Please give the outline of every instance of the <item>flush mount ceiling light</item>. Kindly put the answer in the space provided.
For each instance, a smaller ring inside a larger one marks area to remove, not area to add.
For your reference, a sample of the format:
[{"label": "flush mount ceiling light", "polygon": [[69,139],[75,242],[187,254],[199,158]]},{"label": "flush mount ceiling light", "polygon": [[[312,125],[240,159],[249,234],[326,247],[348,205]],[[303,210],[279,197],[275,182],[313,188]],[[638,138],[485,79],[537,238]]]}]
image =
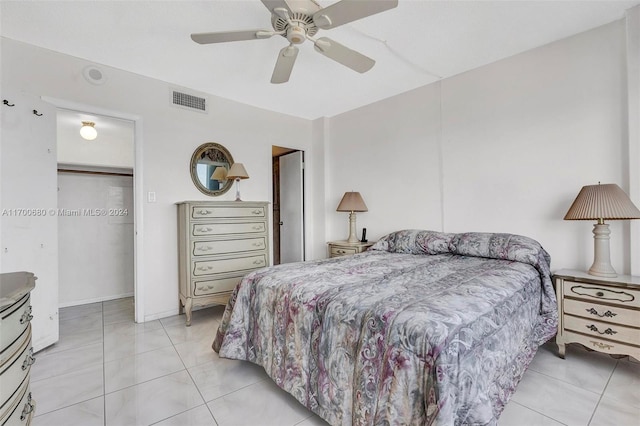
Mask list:
[{"label": "flush mount ceiling light", "polygon": [[83,139],[91,141],[92,140],[96,139],[97,135],[97,132],[95,128],[95,124],[94,122],[86,121],[82,121],[82,126],[80,130],[80,134]]}]

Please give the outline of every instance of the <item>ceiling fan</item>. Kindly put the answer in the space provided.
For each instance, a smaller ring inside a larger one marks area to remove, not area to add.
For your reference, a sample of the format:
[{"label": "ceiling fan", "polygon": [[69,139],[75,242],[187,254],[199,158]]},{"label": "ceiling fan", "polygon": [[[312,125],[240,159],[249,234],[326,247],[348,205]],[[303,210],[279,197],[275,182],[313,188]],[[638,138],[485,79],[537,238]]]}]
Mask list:
[{"label": "ceiling fan", "polygon": [[200,44],[206,44],[269,38],[277,34],[288,40],[289,45],[280,50],[270,83],[283,83],[289,80],[299,50],[297,46],[307,40],[313,42],[316,51],[341,64],[358,72],[363,73],[371,69],[375,63],[374,60],[339,43],[326,37],[312,38],[321,29],[330,29],[375,14],[391,9],[398,5],[398,0],[341,0],[323,9],[315,0],[261,0],[271,13],[272,30],[245,30],[221,32],[199,33],[191,34],[192,40]]}]

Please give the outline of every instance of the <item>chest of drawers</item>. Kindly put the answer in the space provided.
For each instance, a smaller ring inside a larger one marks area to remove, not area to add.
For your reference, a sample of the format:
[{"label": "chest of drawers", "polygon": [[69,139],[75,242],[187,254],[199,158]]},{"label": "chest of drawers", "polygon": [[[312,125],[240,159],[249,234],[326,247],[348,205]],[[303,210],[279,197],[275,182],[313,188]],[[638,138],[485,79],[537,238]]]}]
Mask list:
[{"label": "chest of drawers", "polygon": [[268,202],[204,201],[186,201],[178,204],[179,274],[179,289],[180,311],[186,311],[186,325],[191,324],[191,313],[194,306],[203,306],[211,304],[226,304],[236,284],[249,272],[269,265]]},{"label": "chest of drawers", "polygon": [[30,292],[35,286],[36,277],[31,273],[25,272],[10,273],[0,274],[0,421],[0,425],[29,425],[35,408],[35,403],[31,398],[29,386],[30,368],[35,361],[31,344],[31,324],[32,314],[30,300]]},{"label": "chest of drawers", "polygon": [[560,270],[553,277],[558,301],[559,315],[558,333],[556,339],[560,355],[564,358],[566,344],[576,342],[596,351],[614,354],[629,355],[640,361],[640,277],[626,276],[622,275],[615,278],[605,278],[592,276],[580,271]]}]

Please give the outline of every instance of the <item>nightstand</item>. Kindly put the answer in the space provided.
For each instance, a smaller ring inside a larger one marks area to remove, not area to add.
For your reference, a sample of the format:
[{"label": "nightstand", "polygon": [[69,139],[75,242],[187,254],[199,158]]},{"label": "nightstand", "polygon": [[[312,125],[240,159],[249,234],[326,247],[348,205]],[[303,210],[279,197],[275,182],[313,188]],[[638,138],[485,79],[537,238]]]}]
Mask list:
[{"label": "nightstand", "polygon": [[559,270],[553,276],[558,303],[559,320],[556,340],[561,358],[565,357],[565,345],[574,342],[579,343],[591,349],[604,353],[629,355],[640,361],[640,276],[620,275],[615,278],[608,278],[593,276],[581,271],[569,270]]},{"label": "nightstand", "polygon": [[329,256],[330,258],[343,256],[347,255],[351,255],[364,252],[376,242],[362,242],[350,243],[346,241],[333,241],[328,243]]}]

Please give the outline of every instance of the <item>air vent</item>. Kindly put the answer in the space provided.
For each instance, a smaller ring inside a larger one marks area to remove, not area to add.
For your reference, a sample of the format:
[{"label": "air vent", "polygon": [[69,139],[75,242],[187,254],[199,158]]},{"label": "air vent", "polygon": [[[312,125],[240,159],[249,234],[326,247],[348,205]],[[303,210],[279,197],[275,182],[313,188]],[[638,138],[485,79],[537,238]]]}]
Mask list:
[{"label": "air vent", "polygon": [[207,112],[207,99],[205,98],[192,95],[174,90],[172,92],[172,104],[176,106],[183,107],[192,110],[203,112]]}]

